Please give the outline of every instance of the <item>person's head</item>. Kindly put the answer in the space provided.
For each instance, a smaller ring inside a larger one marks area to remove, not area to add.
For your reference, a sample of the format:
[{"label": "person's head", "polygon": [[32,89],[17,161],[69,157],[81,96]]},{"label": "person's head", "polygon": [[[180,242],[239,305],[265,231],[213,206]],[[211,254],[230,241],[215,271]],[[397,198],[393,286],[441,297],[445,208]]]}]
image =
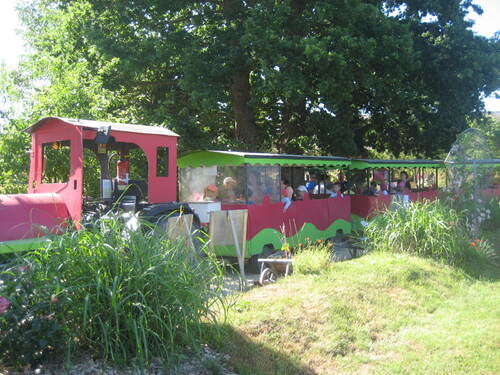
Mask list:
[{"label": "person's head", "polygon": [[375,181],[372,181],[370,184],[370,189],[373,191],[377,191],[378,189],[379,184]]},{"label": "person's head", "polygon": [[305,186],[303,185],[301,185],[297,187],[296,191],[299,198],[302,199],[304,198],[304,194],[307,193],[307,190]]},{"label": "person's head", "polygon": [[218,195],[218,188],[214,185],[211,184],[207,186],[204,192],[204,198],[207,199],[216,199]]},{"label": "person's head", "polygon": [[311,175],[310,176],[310,181],[315,182],[317,182],[317,176],[313,174]]},{"label": "person's head", "polygon": [[404,171],[400,173],[400,179],[404,181],[408,180],[408,173]]},{"label": "person's head", "polygon": [[336,182],[334,183],[332,188],[335,193],[339,193],[341,190],[341,186],[340,182]]},{"label": "person's head", "polygon": [[224,187],[229,190],[233,190],[235,185],[236,185],[236,180],[231,177],[226,177],[225,179],[224,177],[223,183]]},{"label": "person's head", "polygon": [[284,178],[283,180],[282,178],[281,184],[282,182],[282,186],[283,188],[289,186],[290,184],[288,179]]}]

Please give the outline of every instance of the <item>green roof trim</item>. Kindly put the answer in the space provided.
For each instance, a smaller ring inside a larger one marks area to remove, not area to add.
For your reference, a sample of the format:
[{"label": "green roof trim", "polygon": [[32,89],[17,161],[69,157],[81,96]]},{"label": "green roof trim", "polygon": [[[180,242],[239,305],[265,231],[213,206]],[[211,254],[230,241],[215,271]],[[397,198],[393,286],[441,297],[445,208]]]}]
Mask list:
[{"label": "green roof trim", "polygon": [[445,164],[450,165],[473,165],[475,164],[481,167],[490,168],[500,167],[500,159],[475,159],[477,160],[472,159],[472,160],[450,161],[445,162]]},{"label": "green roof trim", "polygon": [[350,166],[351,162],[349,158],[326,156],[312,156],[300,155],[278,154],[256,153],[244,152],[222,151],[207,151],[194,151],[186,153],[178,158],[178,166],[181,168],[187,167],[230,166],[255,165],[273,165],[286,166],[309,167],[332,167],[337,168]]},{"label": "green roof trim", "polygon": [[418,159],[414,160],[389,160],[355,159],[351,159],[351,169],[357,169],[380,168],[415,168],[419,167],[430,168],[444,168],[445,166],[444,162],[440,160],[422,160]]},{"label": "green roof trim", "polygon": [[[355,159],[342,157],[326,156],[315,156],[261,153],[208,150],[199,150],[185,153],[178,158],[178,166],[181,168],[188,167],[231,166],[256,165],[271,165],[303,167],[338,168],[345,167],[351,169],[386,168],[445,168],[447,163],[441,160],[424,160],[420,159],[410,160]],[[456,162],[452,164],[476,164],[486,167],[496,167],[500,166],[500,159],[489,159],[483,160]]]}]

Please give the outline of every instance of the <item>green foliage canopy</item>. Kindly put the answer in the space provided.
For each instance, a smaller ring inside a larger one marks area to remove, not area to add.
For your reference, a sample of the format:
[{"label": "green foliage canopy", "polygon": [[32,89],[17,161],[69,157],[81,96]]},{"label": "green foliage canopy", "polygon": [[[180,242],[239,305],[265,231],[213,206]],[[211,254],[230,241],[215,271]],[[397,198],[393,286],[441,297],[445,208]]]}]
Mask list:
[{"label": "green foliage canopy", "polygon": [[68,116],[120,120],[168,126],[181,135],[181,148],[228,148],[300,153],[325,153],[350,156],[363,154],[368,146],[377,150],[433,157],[448,149],[455,136],[467,126],[467,119],[482,117],[481,95],[488,95],[499,87],[500,41],[498,37],[490,39],[474,35],[466,18],[470,9],[481,12],[470,0],[384,1],[371,0],[333,1],[318,0],[254,1],[227,0],[207,1],[178,1],[30,0],[21,7],[27,38],[34,51],[33,57],[25,67],[32,77],[48,83],[38,92],[37,111],[40,115],[57,114]]}]

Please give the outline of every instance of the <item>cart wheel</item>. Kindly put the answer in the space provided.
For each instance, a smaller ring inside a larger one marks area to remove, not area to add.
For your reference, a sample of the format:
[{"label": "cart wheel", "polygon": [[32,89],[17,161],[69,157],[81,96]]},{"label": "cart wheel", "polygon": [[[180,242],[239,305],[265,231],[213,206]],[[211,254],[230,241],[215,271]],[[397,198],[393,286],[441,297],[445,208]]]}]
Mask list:
[{"label": "cart wheel", "polygon": [[264,285],[276,282],[277,278],[277,274],[274,272],[269,268],[264,268],[261,273],[260,276],[259,281],[260,285]]}]

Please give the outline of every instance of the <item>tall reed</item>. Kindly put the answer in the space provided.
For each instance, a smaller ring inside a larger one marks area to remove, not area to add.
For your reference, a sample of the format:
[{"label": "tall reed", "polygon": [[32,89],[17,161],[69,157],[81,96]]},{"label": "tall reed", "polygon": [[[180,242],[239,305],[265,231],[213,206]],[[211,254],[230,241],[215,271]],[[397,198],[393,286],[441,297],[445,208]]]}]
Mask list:
[{"label": "tall reed", "polygon": [[376,216],[365,229],[367,241],[367,247],[371,250],[388,251],[406,253],[443,260],[452,264],[458,264],[464,262],[471,253],[469,246],[470,234],[461,215],[438,200],[423,203],[415,202],[408,206],[397,209],[389,210],[382,214]]},{"label": "tall reed", "polygon": [[[107,218],[96,221],[92,228],[82,231],[71,231],[50,241],[45,248],[29,254],[25,261],[31,265],[28,270],[13,278],[14,273],[10,270],[11,284],[21,277],[30,278],[34,286],[33,293],[52,297],[48,309],[28,314],[48,314],[59,328],[60,342],[46,349],[57,353],[74,351],[78,349],[89,351],[96,356],[119,363],[131,362],[146,363],[156,356],[168,361],[187,345],[196,346],[216,320],[214,309],[216,304],[225,308],[225,302],[220,292],[222,284],[222,270],[213,256],[194,252],[182,242],[169,240],[162,232],[152,228],[136,231],[128,231],[120,220]],[[33,309],[30,299],[16,302],[16,295],[5,296],[19,306],[25,306],[26,312]],[[0,358],[16,355],[3,343],[1,349],[6,349]],[[9,324],[15,324],[15,320],[7,321],[0,316],[0,330]],[[18,315],[24,311],[18,308]]]}]

